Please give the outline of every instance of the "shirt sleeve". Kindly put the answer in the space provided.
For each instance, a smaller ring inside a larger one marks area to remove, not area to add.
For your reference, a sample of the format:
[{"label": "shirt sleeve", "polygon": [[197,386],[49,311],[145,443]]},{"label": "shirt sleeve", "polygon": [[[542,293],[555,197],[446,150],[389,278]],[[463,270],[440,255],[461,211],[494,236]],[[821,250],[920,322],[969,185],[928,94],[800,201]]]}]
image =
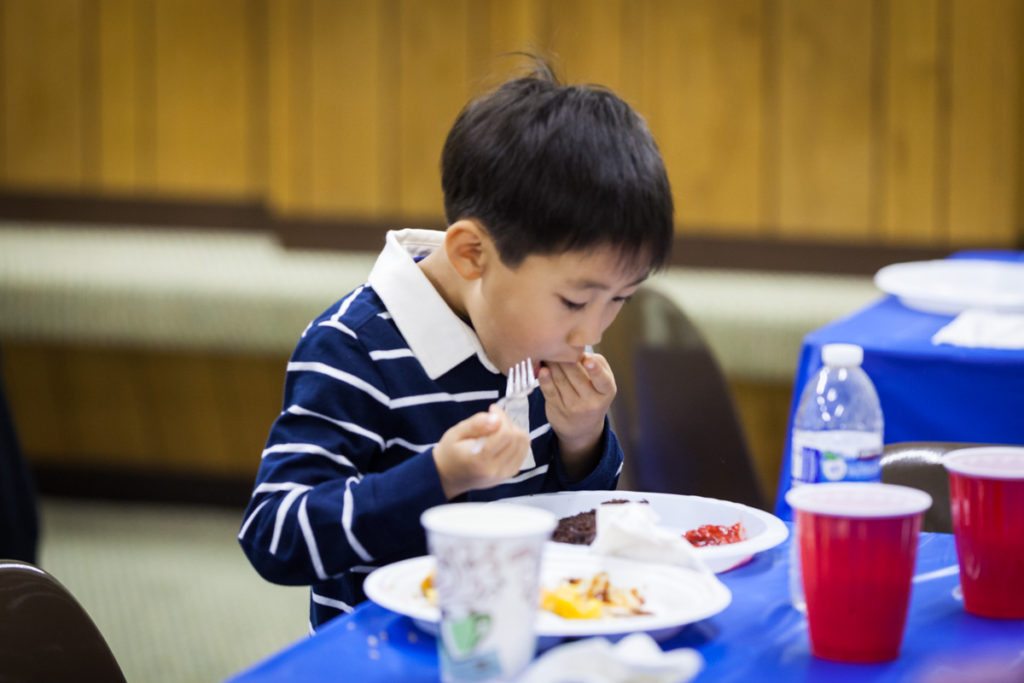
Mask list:
[{"label": "shirt sleeve", "polygon": [[342,330],[313,326],[296,348],[287,370],[283,410],[272,425],[238,538],[251,563],[264,578],[276,583],[300,585],[320,582],[358,566],[375,565],[422,552],[423,535],[418,521],[421,512],[446,501],[430,447],[387,469],[380,468],[380,460],[387,443],[390,411],[387,389],[362,343]]},{"label": "shirt sleeve", "polygon": [[553,458],[554,472],[554,483],[557,490],[571,491],[592,490],[615,490],[624,461],[624,455],[619,442],[610,425],[608,417],[606,415],[602,435],[598,445],[601,455],[592,471],[579,480],[573,480],[566,471],[561,456],[557,443],[557,438],[552,439],[552,447],[556,450]]}]

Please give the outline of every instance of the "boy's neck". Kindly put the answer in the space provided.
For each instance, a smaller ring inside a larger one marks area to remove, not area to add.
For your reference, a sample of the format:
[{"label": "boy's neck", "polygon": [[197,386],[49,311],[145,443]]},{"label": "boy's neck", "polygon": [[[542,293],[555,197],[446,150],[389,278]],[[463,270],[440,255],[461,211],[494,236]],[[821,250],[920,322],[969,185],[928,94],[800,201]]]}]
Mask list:
[{"label": "boy's neck", "polygon": [[464,303],[463,293],[461,288],[465,283],[451,263],[444,248],[440,247],[418,262],[418,266],[445,302],[454,313],[471,327],[473,326]]}]

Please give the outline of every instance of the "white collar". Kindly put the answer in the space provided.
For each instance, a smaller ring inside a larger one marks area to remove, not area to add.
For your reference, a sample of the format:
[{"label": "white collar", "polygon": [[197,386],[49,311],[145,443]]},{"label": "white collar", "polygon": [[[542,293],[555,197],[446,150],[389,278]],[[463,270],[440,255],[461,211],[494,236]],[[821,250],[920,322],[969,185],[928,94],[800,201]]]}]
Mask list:
[{"label": "white collar", "polygon": [[390,313],[396,325],[430,378],[436,379],[475,354],[487,369],[498,375],[498,371],[487,357],[475,332],[453,312],[422,271],[414,259],[426,255],[443,246],[445,232],[419,229],[403,229],[386,233],[386,242],[367,280]]}]

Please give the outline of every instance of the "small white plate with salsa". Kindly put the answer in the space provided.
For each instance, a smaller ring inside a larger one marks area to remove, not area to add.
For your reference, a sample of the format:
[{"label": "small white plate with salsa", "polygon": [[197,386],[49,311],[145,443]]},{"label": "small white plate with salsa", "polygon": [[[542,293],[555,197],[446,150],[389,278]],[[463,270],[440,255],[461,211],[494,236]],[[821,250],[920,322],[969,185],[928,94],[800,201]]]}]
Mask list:
[{"label": "small white plate with salsa", "polygon": [[697,496],[623,491],[584,491],[541,494],[504,499],[502,502],[533,506],[548,510],[560,519],[595,509],[599,505],[614,500],[647,501],[660,519],[659,526],[682,535],[709,525],[726,529],[704,529],[715,537],[717,531],[731,530],[738,523],[742,540],[725,544],[696,546],[696,553],[713,572],[722,573],[750,561],[755,554],[779,545],[788,537],[788,528],[778,517],[758,509],[734,502]]}]

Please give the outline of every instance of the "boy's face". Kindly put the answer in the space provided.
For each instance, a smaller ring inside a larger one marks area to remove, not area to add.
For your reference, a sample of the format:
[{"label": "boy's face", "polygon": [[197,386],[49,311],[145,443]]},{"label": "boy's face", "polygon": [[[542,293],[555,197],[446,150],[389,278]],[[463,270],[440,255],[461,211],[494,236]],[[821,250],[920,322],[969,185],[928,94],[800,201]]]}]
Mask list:
[{"label": "boy's face", "polygon": [[533,358],[536,370],[540,363],[576,363],[587,345],[597,344],[624,304],[648,274],[646,268],[625,268],[614,251],[608,247],[584,252],[576,251],[553,255],[530,255],[514,270],[493,258],[481,279],[477,297],[467,303],[474,326],[488,356],[502,371],[527,358]]}]

